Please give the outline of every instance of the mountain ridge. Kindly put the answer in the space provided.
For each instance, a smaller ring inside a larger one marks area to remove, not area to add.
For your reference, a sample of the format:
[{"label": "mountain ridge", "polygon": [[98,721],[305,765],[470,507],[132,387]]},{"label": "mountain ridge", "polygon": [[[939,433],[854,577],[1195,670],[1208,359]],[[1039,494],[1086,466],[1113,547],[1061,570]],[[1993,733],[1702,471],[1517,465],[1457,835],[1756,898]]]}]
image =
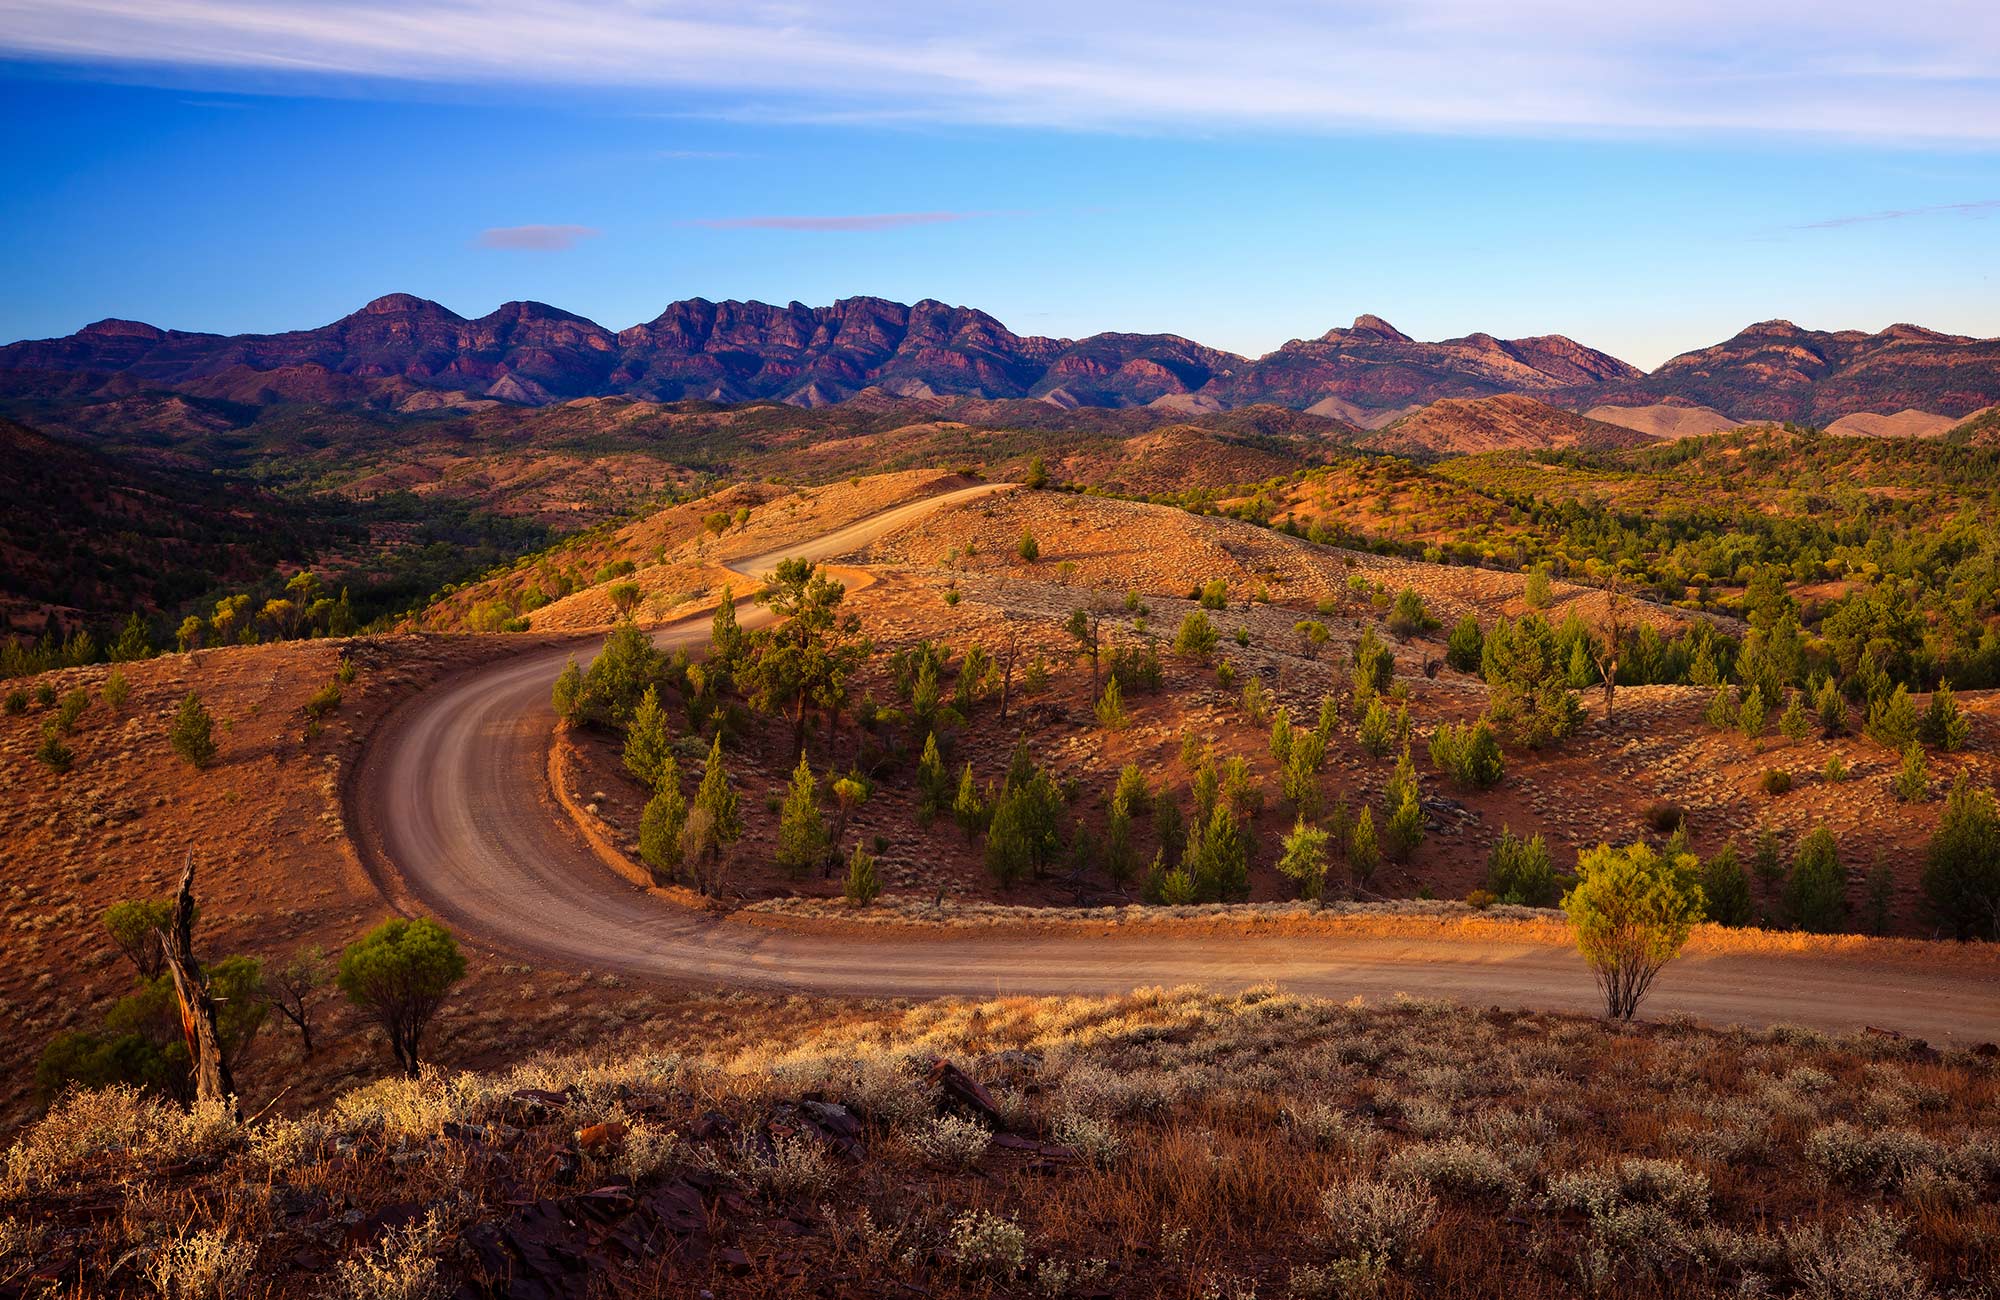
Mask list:
[{"label": "mountain ridge", "polygon": [[291,401],[407,402],[426,390],[533,406],[597,396],[736,402],[773,399],[808,407],[843,402],[871,389],[906,397],[1036,398],[1056,405],[1224,410],[1259,404],[1335,412],[1364,424],[1439,400],[1522,394],[1569,410],[1686,402],[1741,420],[1831,421],[1846,415],[1916,410],[1959,418],[2000,401],[2000,343],[1898,323],[1878,332],[1808,330],[1780,318],[1754,323],[1721,343],[1679,354],[1649,373],[1559,333],[1504,339],[1482,331],[1438,341],[1418,341],[1372,313],[1253,359],[1174,334],[1107,331],[1075,339],[1016,334],[989,313],[928,298],[907,304],[864,294],[822,306],[694,297],[667,304],[653,319],[616,330],[546,302],[513,299],[476,318],[414,294],[390,292],[323,326],[277,333],[228,335],[176,330],[110,317],[61,338],[19,341],[0,348],[0,397],[114,396],[152,389],[228,395],[257,404]]}]

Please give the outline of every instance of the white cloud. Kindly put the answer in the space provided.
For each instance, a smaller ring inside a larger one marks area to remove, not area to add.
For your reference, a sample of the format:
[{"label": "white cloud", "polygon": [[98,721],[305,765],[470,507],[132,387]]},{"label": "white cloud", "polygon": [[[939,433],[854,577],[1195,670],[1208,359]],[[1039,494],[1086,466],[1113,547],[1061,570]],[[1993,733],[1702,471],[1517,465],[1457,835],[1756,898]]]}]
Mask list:
[{"label": "white cloud", "polygon": [[715,111],[744,116],[971,122],[1116,129],[1178,129],[1240,126],[1513,133],[1757,130],[1901,141],[2000,143],[2000,7],[1988,0],[1828,1],[1644,0],[1613,6],[1598,0],[1409,0],[1401,4],[1300,0],[1231,7],[1192,0],[1047,0],[782,4],[740,0],[0,0],[0,48],[20,56],[81,62],[464,82],[683,88],[700,92]]}]

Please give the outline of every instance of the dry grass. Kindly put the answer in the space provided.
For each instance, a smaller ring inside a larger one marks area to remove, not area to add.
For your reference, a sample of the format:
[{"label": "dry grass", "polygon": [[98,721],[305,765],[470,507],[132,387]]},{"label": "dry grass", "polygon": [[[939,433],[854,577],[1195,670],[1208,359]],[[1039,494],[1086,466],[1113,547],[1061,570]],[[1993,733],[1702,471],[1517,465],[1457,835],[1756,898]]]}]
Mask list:
[{"label": "dry grass", "polygon": [[[1989,1057],[1928,1051],[1894,1039],[1664,1025],[1635,1027],[1405,1000],[1375,1007],[1293,998],[1264,988],[1229,998],[1187,990],[1142,990],[1123,997],[829,1006],[730,998],[711,1003],[719,1031],[525,1062],[504,1073],[384,1081],[307,1120],[215,1128],[191,1146],[185,1123],[127,1093],[74,1101],[27,1136],[6,1183],[8,1231],[92,1287],[126,1251],[163,1270],[256,1255],[259,1274],[243,1295],[439,1294],[466,1264],[452,1241],[536,1198],[569,1198],[608,1182],[697,1188],[708,1221],[699,1242],[664,1260],[600,1259],[607,1295],[712,1289],[734,1295],[1080,1295],[1681,1296],[1975,1296],[2000,1281],[2000,1072]],[[958,1061],[991,1091],[1011,1147],[950,1105],[919,1068],[935,1054]],[[380,1227],[327,1247],[299,1207],[347,1203]],[[858,1164],[797,1116],[831,1104],[861,1121]],[[595,1124],[623,1133],[611,1146],[576,1140]]]}]

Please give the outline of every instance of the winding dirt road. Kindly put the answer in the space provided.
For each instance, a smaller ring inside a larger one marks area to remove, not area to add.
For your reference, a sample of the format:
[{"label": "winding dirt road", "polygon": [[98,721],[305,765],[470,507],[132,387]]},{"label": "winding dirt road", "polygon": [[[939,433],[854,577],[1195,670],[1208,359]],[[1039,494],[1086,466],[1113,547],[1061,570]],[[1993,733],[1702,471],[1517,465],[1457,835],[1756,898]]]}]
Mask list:
[{"label": "winding dirt road", "polygon": [[[401,706],[374,735],[348,788],[348,819],[369,869],[396,907],[431,913],[470,937],[521,956],[652,978],[813,993],[900,996],[1099,993],[1192,982],[1227,989],[1272,980],[1293,991],[1343,998],[1407,993],[1485,1004],[1587,1012],[1598,1009],[1594,985],[1574,952],[1537,943],[1478,943],[1319,935],[1272,936],[1024,933],[999,930],[827,933],[768,928],[680,909],[610,873],[554,803],[547,779],[551,683],[568,656],[586,659],[597,643],[582,640],[528,651],[451,677]],[[1952,969],[1774,954],[1685,958],[1668,969],[1647,1005],[1648,1014],[1688,1013],[1716,1023],[1794,1022],[1838,1031],[1872,1024],[1947,1042],[2000,1039],[2000,978]],[[831,560],[928,511],[997,489],[989,484],[915,501],[781,551],[730,562],[738,572],[758,575],[788,555]],[[663,646],[696,644],[707,637],[703,618],[670,626],[655,635]],[[768,616],[753,606],[742,615],[749,626]]]}]

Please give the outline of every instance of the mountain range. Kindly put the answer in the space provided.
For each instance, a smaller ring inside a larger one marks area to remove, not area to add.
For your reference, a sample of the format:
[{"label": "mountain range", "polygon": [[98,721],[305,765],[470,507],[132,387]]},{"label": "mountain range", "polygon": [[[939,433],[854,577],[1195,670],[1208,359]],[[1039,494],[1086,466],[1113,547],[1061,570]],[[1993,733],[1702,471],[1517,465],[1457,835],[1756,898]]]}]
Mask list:
[{"label": "mountain range", "polygon": [[1169,334],[1104,333],[1077,340],[1017,335],[987,313],[930,300],[907,305],[871,297],[847,298],[825,307],[691,299],[671,304],[653,320],[617,332],[548,304],[515,301],[474,319],[409,294],[390,294],[324,327],[264,335],[223,335],[169,330],[134,321],[105,319],[66,337],[0,346],[0,399],[106,399],[164,391],[251,405],[352,403],[407,412],[483,400],[537,406],[592,396],[733,403],[769,399],[812,408],[875,391],[904,398],[1038,399],[1063,408],[1156,406],[1195,414],[1270,403],[1376,429],[1437,400],[1526,394],[1571,411],[1699,405],[1733,421],[1782,420],[1822,423],[1857,413],[1893,414],[1912,409],[1956,418],[2000,402],[2000,339],[1972,339],[1899,324],[1879,333],[1810,331],[1785,321],[1764,321],[1719,344],[1675,357],[1650,373],[1558,334],[1506,340],[1482,333],[1434,342],[1417,341],[1372,314],[1253,360]]}]

